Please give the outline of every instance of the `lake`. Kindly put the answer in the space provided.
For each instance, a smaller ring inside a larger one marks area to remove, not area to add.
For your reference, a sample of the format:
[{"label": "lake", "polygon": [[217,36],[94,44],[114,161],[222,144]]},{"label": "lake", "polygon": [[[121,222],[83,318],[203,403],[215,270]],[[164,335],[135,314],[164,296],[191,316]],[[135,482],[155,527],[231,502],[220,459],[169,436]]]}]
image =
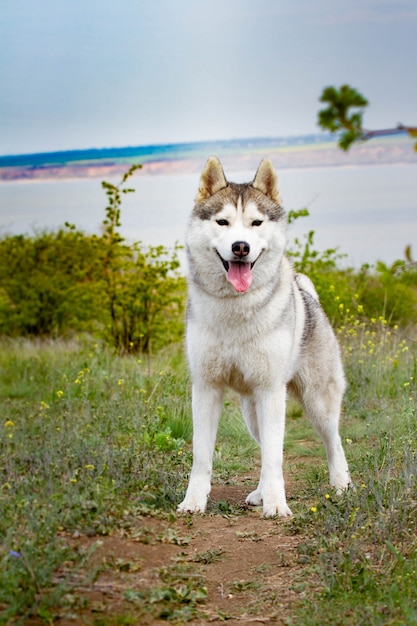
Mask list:
[{"label": "lake", "polygon": [[[299,219],[289,230],[290,239],[311,230],[316,231],[316,247],[321,250],[337,246],[347,255],[346,263],[356,266],[381,260],[388,263],[402,257],[406,245],[410,244],[417,256],[417,156],[415,164],[320,168],[290,169],[278,172],[284,207],[288,210],[308,206],[311,217]],[[107,198],[97,178],[45,182],[37,181],[8,182],[0,184],[0,234],[31,233],[35,229],[54,229],[68,221],[85,231],[99,233]],[[128,186],[136,189],[135,193],[123,197],[121,233],[130,241],[141,241],[145,244],[171,246],[177,241],[183,243],[186,225],[198,184],[198,175],[165,175],[151,176],[138,172]],[[237,182],[252,180],[254,172],[226,172],[226,176]]]}]

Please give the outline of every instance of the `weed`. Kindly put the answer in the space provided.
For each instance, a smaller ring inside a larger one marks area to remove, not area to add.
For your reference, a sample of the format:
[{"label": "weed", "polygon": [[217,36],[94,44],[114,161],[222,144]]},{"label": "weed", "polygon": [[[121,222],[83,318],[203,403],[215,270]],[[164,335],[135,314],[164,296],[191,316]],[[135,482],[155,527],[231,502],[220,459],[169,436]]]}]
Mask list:
[{"label": "weed", "polygon": [[[0,606],[0,619],[21,624],[33,617],[51,622],[65,611],[85,577],[85,554],[70,548],[65,538],[68,534],[99,536],[119,531],[146,543],[168,543],[178,546],[188,545],[188,530],[197,524],[199,518],[184,517],[185,534],[169,529],[156,531],[137,521],[139,516],[164,516],[170,521],[176,503],[181,500],[191,463],[190,445],[191,433],[189,383],[181,351],[174,345],[146,364],[134,356],[121,357],[90,337],[64,342],[2,340],[0,355]],[[297,408],[291,404],[285,441],[287,468],[296,482],[293,518],[284,528],[303,537],[297,555],[304,573],[293,582],[302,598],[294,613],[299,624],[415,623],[417,552],[416,537],[417,512],[417,419],[415,406],[417,371],[415,345],[382,319],[362,320],[358,303],[353,313],[340,308],[339,334],[349,383],[341,428],[355,487],[339,497],[329,488],[323,447]],[[128,623],[141,610],[162,618],[186,622],[204,613],[205,587],[202,576],[177,567],[158,572],[160,583],[155,588],[127,593],[133,608],[110,623]],[[214,457],[214,481],[253,480],[254,468],[259,462],[259,450],[246,431],[235,395],[227,395]],[[209,511],[236,520],[247,510],[221,498],[209,504]],[[118,559],[106,564],[121,574],[140,569],[140,562]],[[210,564],[224,557],[220,551],[209,550],[196,556],[197,563]],[[247,544],[263,540],[264,532],[240,531],[239,539]],[[264,591],[245,586],[252,581],[237,581],[239,594]],[[193,561],[184,557],[177,561],[191,567]]]},{"label": "weed", "polygon": [[257,583],[253,581],[242,580],[238,580],[233,583],[232,587],[235,592],[245,592],[249,590],[256,590],[260,587],[259,583]]},{"label": "weed", "polygon": [[216,501],[208,501],[207,512],[211,514],[220,515],[226,517],[230,517],[244,513],[248,507],[233,503],[223,499]]},{"label": "weed", "polygon": [[[80,560],[58,536],[65,532],[79,533],[93,536],[107,534],[116,528],[130,529],[135,527],[138,511],[172,510],[184,486],[189,455],[185,449],[185,441],[170,434],[170,398],[160,380],[169,378],[169,355],[165,352],[160,358],[164,360],[150,377],[135,357],[118,357],[101,345],[89,340],[66,344],[59,342],[38,344],[17,340],[4,343],[0,358],[0,396],[2,420],[0,424],[0,534],[0,606],[5,607],[4,614],[9,619],[19,615],[37,615],[43,619],[53,606],[64,602],[67,586],[71,587],[71,571],[56,583],[56,572],[70,560],[76,568]],[[175,381],[171,378],[167,389],[179,398],[188,398],[188,383],[184,367],[182,377],[178,367]],[[171,536],[159,540],[183,542],[183,538]],[[163,377],[159,374],[164,369],[168,373]]]},{"label": "weed", "polygon": [[[341,497],[323,489],[323,482],[311,476],[309,507],[299,512],[291,522],[301,533],[309,535],[311,540],[299,546],[299,558],[321,575],[322,587],[315,600],[308,594],[308,602],[302,602],[297,618],[305,625],[322,624],[412,624],[417,618],[415,607],[417,591],[413,581],[417,566],[415,532],[417,520],[416,516],[417,488],[416,476],[417,446],[415,434],[417,429],[415,367],[412,345],[388,329],[382,318],[367,324],[349,324],[340,330],[347,364],[347,376],[351,383],[346,400],[347,409],[352,411],[348,424],[351,436],[346,440],[355,487]],[[367,379],[366,392],[361,380],[361,375]]]},{"label": "weed", "polygon": [[200,607],[205,601],[207,597],[207,590],[201,582],[201,578],[190,572],[187,566],[177,564],[170,568],[162,568],[159,572],[159,576],[163,584],[143,591],[129,590],[125,592],[125,598],[141,609],[146,606],[145,612],[157,618],[184,623],[202,615]]},{"label": "weed", "polygon": [[205,552],[195,555],[192,560],[197,563],[210,564],[222,559],[223,551],[221,547],[216,549],[210,549]]}]

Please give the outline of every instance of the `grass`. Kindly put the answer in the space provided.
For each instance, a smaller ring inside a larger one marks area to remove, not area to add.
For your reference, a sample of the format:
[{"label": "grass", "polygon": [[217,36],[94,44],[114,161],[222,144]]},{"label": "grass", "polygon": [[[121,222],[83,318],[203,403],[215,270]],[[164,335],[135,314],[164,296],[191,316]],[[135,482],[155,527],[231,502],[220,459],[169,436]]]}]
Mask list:
[{"label": "grass", "polygon": [[[183,495],[191,462],[190,385],[180,348],[173,346],[147,364],[136,357],[119,357],[102,345],[85,338],[70,342],[1,341],[0,363],[0,622],[17,624],[35,616],[50,624],[63,612],[71,592],[86,575],[83,565],[88,555],[74,549],[64,540],[68,533],[98,536],[131,527],[137,513],[171,514]],[[339,332],[349,384],[341,430],[356,487],[340,498],[327,488],[327,471],[323,447],[296,405],[289,404],[286,441],[286,468],[300,482],[289,530],[304,537],[297,557],[305,566],[298,584],[304,595],[288,623],[319,624],[413,624],[417,622],[417,552],[416,548],[417,486],[416,346],[381,320],[366,322],[348,315]],[[253,471],[253,458],[260,454],[243,426],[236,396],[228,394],[215,453],[214,481],[227,483]],[[171,569],[164,586],[128,599],[135,605],[146,600],[159,615],[185,620],[197,615],[206,592],[199,580],[191,586]],[[224,515],[231,505],[220,501],[210,513]],[[221,558],[221,554],[200,554],[201,561]],[[316,584],[310,588],[306,581],[313,574]]]},{"label": "grass", "polygon": [[389,329],[383,319],[361,322],[351,318],[339,331],[349,383],[345,406],[345,420],[342,428],[355,486],[341,498],[336,498],[321,481],[311,480],[310,510],[299,512],[293,519],[293,532],[305,534],[306,542],[302,544],[301,553],[320,580],[319,593],[307,594],[299,606],[295,623],[312,624],[339,624],[345,626],[361,624],[417,624],[417,546],[416,535],[417,513],[417,484],[416,343],[402,338],[397,329]]},{"label": "grass", "polygon": [[[97,343],[86,342],[41,344],[24,341],[3,341],[0,359],[0,402],[2,419],[0,425],[0,538],[0,606],[5,620],[21,614],[23,620],[33,614],[46,617],[66,587],[52,584],[54,572],[64,563],[71,561],[76,569],[80,560],[59,537],[64,532],[94,535],[107,534],[117,527],[128,526],[136,514],[145,508],[172,510],[184,490],[190,455],[184,447],[185,441],[171,431],[167,416],[173,417],[173,428],[187,421],[188,381],[183,363],[176,366],[176,352],[162,354],[154,364],[154,373],[148,376],[148,365],[139,359],[117,357]],[[175,377],[171,371],[171,362],[175,367]]]},{"label": "grass", "polygon": [[145,591],[128,590],[125,597],[144,615],[151,616],[165,620],[185,623],[199,616],[199,607],[205,600],[207,596],[207,590],[198,576],[192,576],[187,566],[177,564],[159,572],[164,584]]}]

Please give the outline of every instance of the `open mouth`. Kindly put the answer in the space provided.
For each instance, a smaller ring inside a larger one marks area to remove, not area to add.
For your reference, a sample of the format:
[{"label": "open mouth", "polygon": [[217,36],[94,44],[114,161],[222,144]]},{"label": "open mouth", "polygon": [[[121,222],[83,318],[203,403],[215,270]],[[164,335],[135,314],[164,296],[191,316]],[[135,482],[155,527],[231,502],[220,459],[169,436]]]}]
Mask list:
[{"label": "open mouth", "polygon": [[223,258],[219,253],[216,249],[216,252],[222,262],[223,265],[227,273],[229,270],[230,264],[235,264],[237,265],[250,266],[251,271],[252,269],[258,259],[255,259],[255,261],[250,263],[245,262],[241,261],[236,261],[229,262],[224,259]]},{"label": "open mouth", "polygon": [[253,278],[252,271],[257,259],[253,262],[233,261],[227,261],[216,251],[227,273],[227,279],[233,286],[237,292],[245,292],[251,286]]}]

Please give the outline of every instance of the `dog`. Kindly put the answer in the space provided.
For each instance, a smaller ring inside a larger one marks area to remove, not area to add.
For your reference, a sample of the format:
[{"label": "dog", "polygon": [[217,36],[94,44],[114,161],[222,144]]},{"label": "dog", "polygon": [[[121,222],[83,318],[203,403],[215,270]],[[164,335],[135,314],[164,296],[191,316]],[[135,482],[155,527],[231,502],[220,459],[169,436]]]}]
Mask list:
[{"label": "dog", "polygon": [[238,184],[227,181],[218,157],[210,157],[202,173],[196,200],[186,234],[186,250],[189,272],[186,335],[187,354],[192,380],[193,464],[185,497],[177,512],[205,512],[211,485],[212,460],[225,387],[232,387],[240,396],[242,411],[248,430],[261,447],[261,472],[258,486],[246,499],[247,504],[257,506],[262,504],[264,517],[293,515],[286,501],[282,464],[287,389],[296,395],[325,446],[331,483],[339,493],[349,488],[350,476],[338,429],[345,379],[338,343],[311,281],[304,275],[296,273],[286,255],[287,219],[280,202],[277,175],[270,160],[262,160],[252,183]]}]

